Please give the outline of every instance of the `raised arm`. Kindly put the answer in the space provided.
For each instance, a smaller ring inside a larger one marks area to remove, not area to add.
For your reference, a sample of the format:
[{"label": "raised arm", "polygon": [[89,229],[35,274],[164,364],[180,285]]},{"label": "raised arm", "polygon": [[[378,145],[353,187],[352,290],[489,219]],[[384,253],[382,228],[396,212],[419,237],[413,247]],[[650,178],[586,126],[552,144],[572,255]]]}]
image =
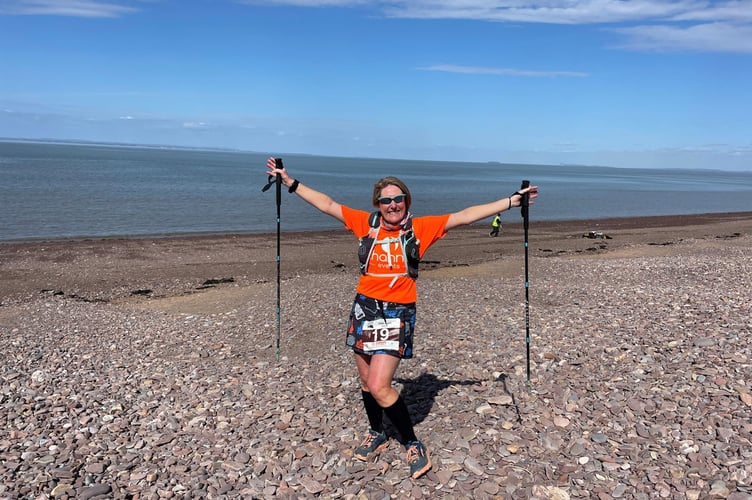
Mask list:
[{"label": "raised arm", "polygon": [[531,186],[525,189],[521,189],[508,197],[485,204],[471,206],[457,212],[451,214],[444,229],[449,230],[459,226],[470,224],[504,211],[510,210],[511,208],[520,206],[522,202],[522,195],[529,193],[530,204],[534,203],[532,200],[538,197],[538,186]]},{"label": "raised arm", "polygon": [[325,194],[308,187],[304,185],[290,176],[286,168],[282,169],[277,169],[275,163],[275,159],[272,157],[267,160],[267,175],[274,176],[280,173],[283,184],[305,201],[322,212],[333,217],[343,223],[344,221],[342,214],[341,205]]}]

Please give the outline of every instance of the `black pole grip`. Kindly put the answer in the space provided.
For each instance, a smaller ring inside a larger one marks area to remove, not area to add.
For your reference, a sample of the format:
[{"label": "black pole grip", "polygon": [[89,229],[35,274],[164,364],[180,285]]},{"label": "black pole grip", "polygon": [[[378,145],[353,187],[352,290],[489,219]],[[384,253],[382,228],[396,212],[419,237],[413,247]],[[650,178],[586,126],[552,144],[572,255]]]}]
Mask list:
[{"label": "black pole grip", "polygon": [[[275,176],[268,175],[268,183],[262,188],[262,192],[266,192],[276,181],[278,188],[278,190],[281,189],[281,176],[282,175],[278,174]],[[275,167],[279,169],[283,169],[284,167],[281,158],[275,158]]]},{"label": "black pole grip", "polygon": [[[521,214],[523,218],[528,218],[529,200],[529,193],[522,194],[521,207]],[[530,187],[530,180],[523,180],[521,184],[521,190]]]},{"label": "black pole grip", "polygon": [[[277,205],[279,205],[281,201],[281,191],[282,179],[281,174],[276,174],[274,181],[276,182]],[[283,163],[281,158],[275,158],[275,167],[278,169],[284,169]],[[271,178],[270,181],[271,183]]]}]

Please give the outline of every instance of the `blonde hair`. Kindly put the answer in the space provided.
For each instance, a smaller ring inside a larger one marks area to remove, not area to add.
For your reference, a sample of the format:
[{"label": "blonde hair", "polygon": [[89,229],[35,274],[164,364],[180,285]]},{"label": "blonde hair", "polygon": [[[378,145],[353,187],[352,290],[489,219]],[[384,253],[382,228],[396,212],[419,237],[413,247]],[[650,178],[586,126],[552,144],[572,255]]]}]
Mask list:
[{"label": "blonde hair", "polygon": [[389,176],[381,179],[374,184],[372,203],[375,207],[379,207],[379,197],[381,197],[381,192],[386,186],[393,185],[401,189],[402,193],[406,195],[406,208],[409,209],[411,204],[411,195],[409,190],[404,182],[398,178],[393,176]]}]

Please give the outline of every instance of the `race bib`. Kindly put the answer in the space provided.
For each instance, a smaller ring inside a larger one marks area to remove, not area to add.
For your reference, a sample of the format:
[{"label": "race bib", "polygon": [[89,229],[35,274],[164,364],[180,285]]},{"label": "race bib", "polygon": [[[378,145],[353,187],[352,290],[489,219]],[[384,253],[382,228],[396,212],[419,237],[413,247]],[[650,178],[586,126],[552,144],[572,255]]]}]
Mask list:
[{"label": "race bib", "polygon": [[400,346],[400,325],[401,323],[399,318],[380,318],[369,321],[364,321],[362,331],[363,351],[391,350],[398,351]]}]

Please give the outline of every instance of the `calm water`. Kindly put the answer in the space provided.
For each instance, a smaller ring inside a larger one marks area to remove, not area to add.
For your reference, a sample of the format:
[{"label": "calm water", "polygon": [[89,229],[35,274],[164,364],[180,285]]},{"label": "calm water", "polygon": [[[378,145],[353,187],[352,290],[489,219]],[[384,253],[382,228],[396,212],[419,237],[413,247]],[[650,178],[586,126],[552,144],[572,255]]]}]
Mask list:
[{"label": "calm water", "polygon": [[[62,237],[135,236],[194,233],[276,232],[276,197],[273,189],[263,193],[266,154],[239,152],[86,145],[0,142],[0,241]],[[366,159],[284,155],[285,165],[301,181],[352,207],[368,210],[373,182],[386,175],[398,175],[411,187],[415,215],[445,213],[506,196],[517,189],[524,178],[541,187],[541,198],[531,209],[531,220],[569,220],[614,217],[752,211],[752,172],[733,172],[669,169],[622,169],[575,166],[559,166]],[[281,230],[308,230],[340,228],[340,224],[282,190]],[[503,222],[520,220],[518,212],[503,215]]]}]

